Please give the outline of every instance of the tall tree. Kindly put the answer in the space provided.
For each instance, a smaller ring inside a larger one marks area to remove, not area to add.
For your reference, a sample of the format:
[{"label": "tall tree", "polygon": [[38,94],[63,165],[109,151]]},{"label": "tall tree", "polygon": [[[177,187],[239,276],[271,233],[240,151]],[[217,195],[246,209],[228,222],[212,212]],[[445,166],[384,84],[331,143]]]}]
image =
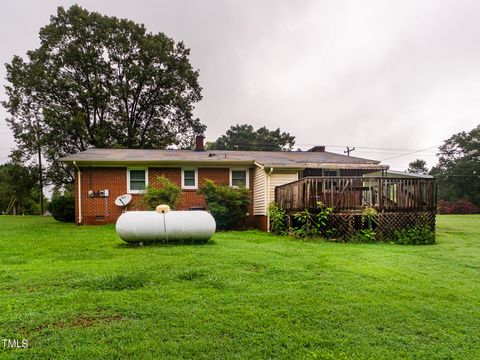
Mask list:
[{"label": "tall tree", "polygon": [[40,30],[40,47],[27,53],[27,61],[17,56],[6,66],[9,85],[5,87],[8,98],[3,104],[11,116],[7,119],[19,147],[27,157],[37,154],[39,147],[50,166],[46,174],[55,184],[70,180],[72,172],[56,160],[60,157],[92,147],[153,148],[163,148],[173,145],[181,147],[188,145],[195,134],[205,130],[199,119],[194,119],[192,113],[195,103],[201,100],[201,88],[198,83],[198,71],[194,70],[189,61],[189,51],[182,42],[176,42],[162,33],[154,34],[147,32],[144,26],[128,20],[105,16],[74,5],[66,10],[60,6],[48,25]]},{"label": "tall tree", "polygon": [[438,160],[438,165],[432,169],[431,173],[437,177],[438,189],[440,198],[446,200],[456,200],[461,198],[465,198],[473,202],[476,206],[480,206],[480,124],[469,132],[460,132],[447,139],[439,149]]},{"label": "tall tree", "polygon": [[428,172],[429,171],[425,160],[420,159],[416,159],[415,161],[409,163],[409,168],[408,166],[407,172],[411,173],[422,174],[427,174]]},{"label": "tall tree", "polygon": [[265,127],[254,130],[253,126],[246,124],[240,125],[236,125],[232,126],[227,130],[225,135],[220,136],[214,143],[207,143],[207,149],[214,150],[246,150],[269,151],[291,151],[295,143],[295,137],[285,132],[281,132],[279,128],[275,130],[270,130]]},{"label": "tall tree", "polygon": [[[35,186],[38,179],[38,175],[35,167],[27,167],[11,162],[0,166],[0,213],[10,210],[10,213],[21,214],[38,214],[40,210],[36,205],[38,204],[37,199],[37,195]],[[8,209],[10,204],[12,206]]]}]

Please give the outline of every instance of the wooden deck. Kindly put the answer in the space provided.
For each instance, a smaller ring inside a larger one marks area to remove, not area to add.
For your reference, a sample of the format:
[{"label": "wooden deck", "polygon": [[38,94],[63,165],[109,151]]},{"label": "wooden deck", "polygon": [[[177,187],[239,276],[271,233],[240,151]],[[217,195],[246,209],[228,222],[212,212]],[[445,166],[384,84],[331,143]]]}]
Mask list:
[{"label": "wooden deck", "polygon": [[327,229],[335,229],[334,238],[351,238],[360,230],[365,229],[366,224],[361,212],[368,206],[375,208],[378,213],[372,217],[373,228],[378,238],[386,240],[394,237],[397,230],[413,227],[419,225],[428,225],[433,232],[435,228],[436,202],[436,184],[434,179],[414,179],[383,177],[372,178],[366,177],[307,177],[275,188],[275,200],[277,205],[286,211],[289,224],[294,222],[294,213],[307,209],[313,213],[318,209],[320,202],[325,206],[333,208],[333,212],[327,220]]},{"label": "wooden deck", "polygon": [[335,212],[353,212],[360,211],[369,205],[380,212],[402,212],[435,211],[436,207],[436,185],[434,179],[414,179],[377,177],[373,178],[361,177],[306,177],[298,180],[275,188],[275,202],[281,208],[289,212],[294,212],[306,209],[315,211],[320,201],[323,205],[333,208]]}]

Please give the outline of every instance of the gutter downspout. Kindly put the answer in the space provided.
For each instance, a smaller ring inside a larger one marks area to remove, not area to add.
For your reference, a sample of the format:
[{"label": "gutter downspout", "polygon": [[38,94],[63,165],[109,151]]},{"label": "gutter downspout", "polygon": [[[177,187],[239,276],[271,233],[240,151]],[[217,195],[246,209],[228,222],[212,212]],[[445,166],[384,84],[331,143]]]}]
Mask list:
[{"label": "gutter downspout", "polygon": [[254,164],[260,168],[265,172],[267,176],[266,183],[266,188],[265,203],[267,222],[267,232],[270,232],[270,220],[268,212],[268,207],[270,203],[270,175],[273,171],[273,167],[270,167],[269,173],[265,170],[265,166],[255,161],[254,160]]},{"label": "gutter downspout", "polygon": [[78,219],[78,223],[81,224],[82,224],[82,210],[81,203],[82,205],[81,192],[81,173],[80,169],[77,165],[76,161],[73,161],[73,163],[77,170],[78,188],[78,215],[79,213]]},{"label": "gutter downspout", "polygon": [[270,176],[274,170],[272,166],[267,174],[267,197],[266,195],[267,203],[267,232],[270,232],[270,217],[268,211],[268,207],[270,203]]}]

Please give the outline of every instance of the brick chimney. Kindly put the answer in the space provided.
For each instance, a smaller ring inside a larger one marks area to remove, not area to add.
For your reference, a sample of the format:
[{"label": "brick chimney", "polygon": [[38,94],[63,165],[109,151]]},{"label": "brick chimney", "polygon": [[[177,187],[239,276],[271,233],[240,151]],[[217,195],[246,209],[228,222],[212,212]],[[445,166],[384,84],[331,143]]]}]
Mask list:
[{"label": "brick chimney", "polygon": [[325,146],[316,146],[312,148],[306,151],[310,152],[325,152]]},{"label": "brick chimney", "polygon": [[204,146],[204,142],[205,136],[202,134],[198,135],[197,135],[195,139],[195,151],[205,151]]}]

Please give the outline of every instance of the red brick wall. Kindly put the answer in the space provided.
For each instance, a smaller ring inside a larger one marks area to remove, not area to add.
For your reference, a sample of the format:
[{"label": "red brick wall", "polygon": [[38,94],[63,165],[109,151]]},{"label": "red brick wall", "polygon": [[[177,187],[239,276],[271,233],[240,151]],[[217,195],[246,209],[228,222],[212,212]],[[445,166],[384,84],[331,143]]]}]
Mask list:
[{"label": "red brick wall", "polygon": [[[99,224],[115,222],[117,218],[121,215],[122,209],[118,207],[114,204],[115,198],[120,195],[125,194],[127,189],[127,175],[126,168],[102,168],[89,167],[85,168],[81,168],[81,184],[82,200],[81,204],[82,208],[82,223],[87,224]],[[105,189],[109,189],[109,197],[103,198],[88,198],[88,190],[98,191]],[[78,172],[75,181],[76,221],[78,224]],[[134,199],[132,200],[133,204],[138,195],[133,195]]]},{"label": "red brick wall", "polygon": [[[118,207],[114,204],[115,198],[127,192],[127,168],[85,167],[81,169],[82,213],[82,224],[98,224],[113,223],[121,215],[122,209]],[[199,187],[204,185],[206,179],[211,179],[217,184],[229,184],[230,171],[229,168],[198,168],[198,175]],[[152,168],[148,168],[148,184],[155,185],[157,177],[163,175],[181,188],[181,168]],[[206,207],[203,195],[197,194],[197,190],[182,190],[180,201],[177,207],[178,210],[187,210],[193,207]],[[100,191],[105,189],[109,189],[109,197],[105,198],[88,198],[88,190]],[[76,175],[75,183],[76,223],[78,223],[78,175]],[[250,227],[256,226],[253,215],[253,202],[249,210],[250,215],[247,222],[247,226]],[[135,210],[135,204],[142,195],[132,194],[133,198],[129,208]],[[249,186],[253,195],[253,171],[250,172]]]},{"label": "red brick wall", "polygon": [[[205,184],[205,180],[208,179],[212,180],[217,184],[229,184],[229,168],[198,168],[198,186],[201,187]],[[197,194],[197,190],[183,189],[181,195],[179,203],[177,207],[178,210],[187,210],[193,207],[204,207],[206,206],[203,195]],[[168,179],[174,182],[177,186],[181,187],[181,168],[149,168],[149,184],[155,185],[155,178],[163,175]]]},{"label": "red brick wall", "polygon": [[263,215],[255,215],[254,218],[254,223],[255,221],[254,227],[263,231],[267,231],[268,229],[268,220],[267,216]]}]

